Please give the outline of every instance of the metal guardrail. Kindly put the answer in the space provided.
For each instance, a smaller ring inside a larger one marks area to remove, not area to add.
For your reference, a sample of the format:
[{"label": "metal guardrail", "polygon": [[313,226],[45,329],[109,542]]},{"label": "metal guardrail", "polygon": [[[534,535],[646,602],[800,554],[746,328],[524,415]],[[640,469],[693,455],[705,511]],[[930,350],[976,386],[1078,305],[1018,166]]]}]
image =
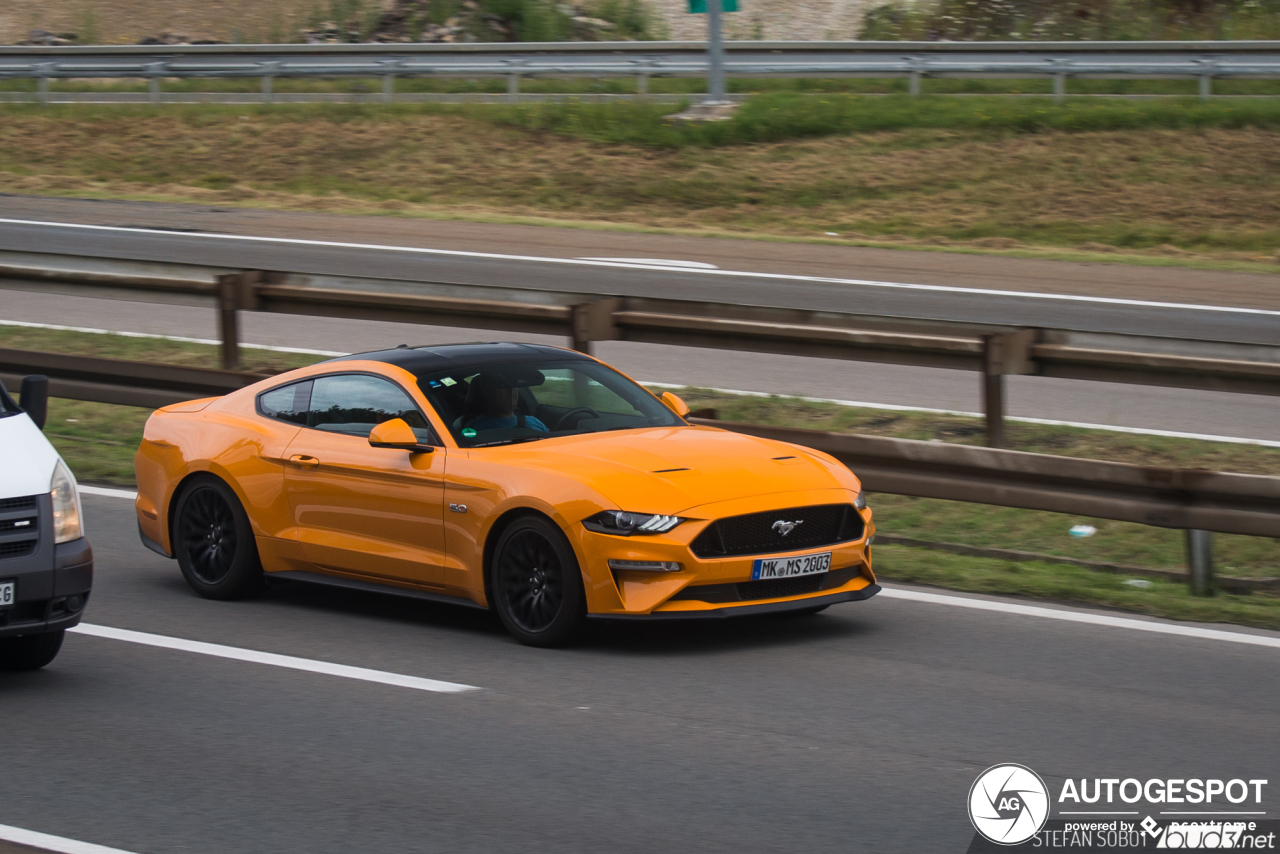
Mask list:
[{"label": "metal guardrail", "polygon": [[[638,92],[646,93],[650,77],[706,77],[705,44],[698,42],[628,42],[624,43],[581,43],[437,45],[289,45],[0,47],[0,78],[38,80],[37,99],[46,103],[51,79],[132,78],[149,80],[151,101],[160,103],[160,81],[167,78],[260,78],[263,103],[273,100],[273,81],[279,77],[379,77],[383,84],[383,100],[393,101],[397,77],[505,77],[511,97],[517,95],[522,77],[636,78]],[[1062,99],[1068,78],[1146,79],[1198,79],[1201,97],[1211,96],[1213,78],[1280,79],[1280,41],[1216,42],[1018,42],[1014,43],[854,42],[727,42],[726,75],[738,77],[851,77],[908,78],[911,94],[919,94],[921,80],[927,77],[974,78],[1052,78],[1055,98]]]},{"label": "metal guardrail", "polygon": [[988,444],[1003,445],[1006,375],[1023,375],[1280,396],[1280,342],[1275,346],[890,317],[854,313],[447,283],[254,271],[55,255],[0,252],[0,287],[154,302],[218,307],[224,369],[239,365],[239,311],[256,311],[567,336],[576,350],[590,351],[593,342],[615,340],[975,371],[981,376]]},{"label": "metal guardrail", "polygon": [[[1272,477],[1124,464],[970,446],[690,418],[692,422],[806,446],[833,456],[855,471],[868,491],[1055,512],[1187,530],[1190,586],[1198,593],[1212,589],[1212,548],[1205,548],[1207,532],[1265,536],[1280,535],[1280,477]],[[196,397],[219,396],[265,379],[269,375],[4,349],[0,349],[0,381],[15,389],[25,373],[49,376],[51,396],[155,408]],[[1268,585],[1248,579],[1232,579],[1231,589],[1247,590]]]}]

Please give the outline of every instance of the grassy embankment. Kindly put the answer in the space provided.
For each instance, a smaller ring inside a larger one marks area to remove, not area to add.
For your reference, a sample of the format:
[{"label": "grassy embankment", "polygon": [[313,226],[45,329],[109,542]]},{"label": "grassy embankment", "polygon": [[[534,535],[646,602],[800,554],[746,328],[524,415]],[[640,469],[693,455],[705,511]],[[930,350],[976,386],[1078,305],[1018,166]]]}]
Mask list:
[{"label": "grassy embankment", "polygon": [[[1021,595],[1106,606],[1175,618],[1280,627],[1280,594],[1218,595],[1210,599],[1191,598],[1184,585],[1156,579],[1149,588],[1125,585],[1126,576],[1049,562],[1003,560],[955,555],[884,544],[877,547],[877,569],[887,580],[910,581],[961,590]],[[1170,569],[1182,569],[1181,532],[1097,519],[889,495],[874,495],[872,501],[880,531],[918,539],[1034,552],[1051,556]],[[1174,466],[1190,466],[1264,474],[1280,474],[1280,450],[1028,424],[1009,424],[1010,445],[1019,450]],[[973,418],[861,409],[782,398],[742,397],[689,388],[681,392],[692,406],[715,406],[723,419],[964,443],[981,442],[981,425]],[[51,404],[47,434],[84,482],[132,485],[132,457],[148,414],[146,410],[56,399]],[[207,366],[216,355],[211,346],[116,336],[0,327],[0,346]],[[1219,574],[1249,577],[1280,576],[1280,539],[1219,536],[1216,543]],[[247,370],[281,370],[315,361],[315,357],[245,349]],[[1091,524],[1099,530],[1093,538],[1071,539],[1067,531],[1076,524]]]},{"label": "grassy embankment", "polygon": [[819,98],[779,93],[752,98],[732,121],[698,126],[673,125],[662,117],[672,108],[643,103],[518,106],[437,105],[224,107],[0,107],[0,192],[190,201],[312,210],[574,224],[597,227],[841,242],[1276,271],[1280,237],[1280,99],[1122,101],[1076,98],[1059,107],[1041,99],[864,97],[837,93]]}]

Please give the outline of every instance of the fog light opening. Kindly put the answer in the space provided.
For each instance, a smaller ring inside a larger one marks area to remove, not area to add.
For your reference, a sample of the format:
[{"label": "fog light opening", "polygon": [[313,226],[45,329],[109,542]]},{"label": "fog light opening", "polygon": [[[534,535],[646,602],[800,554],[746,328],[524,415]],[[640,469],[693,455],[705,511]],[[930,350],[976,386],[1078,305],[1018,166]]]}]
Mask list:
[{"label": "fog light opening", "polygon": [[619,560],[609,559],[608,564],[610,569],[614,571],[680,572],[683,568],[680,563],[668,561],[649,561]]}]

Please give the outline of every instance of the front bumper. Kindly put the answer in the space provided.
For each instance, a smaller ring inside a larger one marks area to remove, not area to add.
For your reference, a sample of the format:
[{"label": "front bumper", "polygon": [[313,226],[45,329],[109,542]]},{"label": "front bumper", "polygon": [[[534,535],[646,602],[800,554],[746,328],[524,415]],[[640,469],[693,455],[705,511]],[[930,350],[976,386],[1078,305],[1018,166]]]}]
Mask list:
[{"label": "front bumper", "polygon": [[712,618],[721,618],[775,614],[806,610],[844,602],[865,600],[879,592],[882,588],[877,584],[872,583],[859,589],[843,591],[831,594],[755,604],[745,604],[726,607],[694,610],[660,610],[645,614],[590,614],[593,619],[630,620],[670,620]]},{"label": "front bumper", "polygon": [[53,546],[53,566],[9,573],[0,567],[0,580],[12,580],[17,582],[17,598],[12,608],[0,609],[0,638],[59,631],[79,624],[89,598],[93,575],[93,552],[87,540],[82,538]]}]

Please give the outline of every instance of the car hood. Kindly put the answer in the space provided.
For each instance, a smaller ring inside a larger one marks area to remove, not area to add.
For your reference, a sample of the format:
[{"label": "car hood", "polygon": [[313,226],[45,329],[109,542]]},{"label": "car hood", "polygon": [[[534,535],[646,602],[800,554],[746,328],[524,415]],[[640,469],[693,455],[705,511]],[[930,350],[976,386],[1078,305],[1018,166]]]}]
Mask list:
[{"label": "car hood", "polygon": [[53,471],[59,458],[57,453],[40,430],[25,413],[0,418],[0,451],[4,456],[5,462],[0,467],[0,499],[49,493]]},{"label": "car hood", "polygon": [[566,437],[513,446],[506,450],[510,455],[508,463],[555,471],[578,480],[625,509],[641,512],[679,513],[708,503],[775,493],[817,489],[849,488],[853,480],[847,473],[841,478],[836,467],[794,445],[706,427],[680,427],[622,431]]}]

